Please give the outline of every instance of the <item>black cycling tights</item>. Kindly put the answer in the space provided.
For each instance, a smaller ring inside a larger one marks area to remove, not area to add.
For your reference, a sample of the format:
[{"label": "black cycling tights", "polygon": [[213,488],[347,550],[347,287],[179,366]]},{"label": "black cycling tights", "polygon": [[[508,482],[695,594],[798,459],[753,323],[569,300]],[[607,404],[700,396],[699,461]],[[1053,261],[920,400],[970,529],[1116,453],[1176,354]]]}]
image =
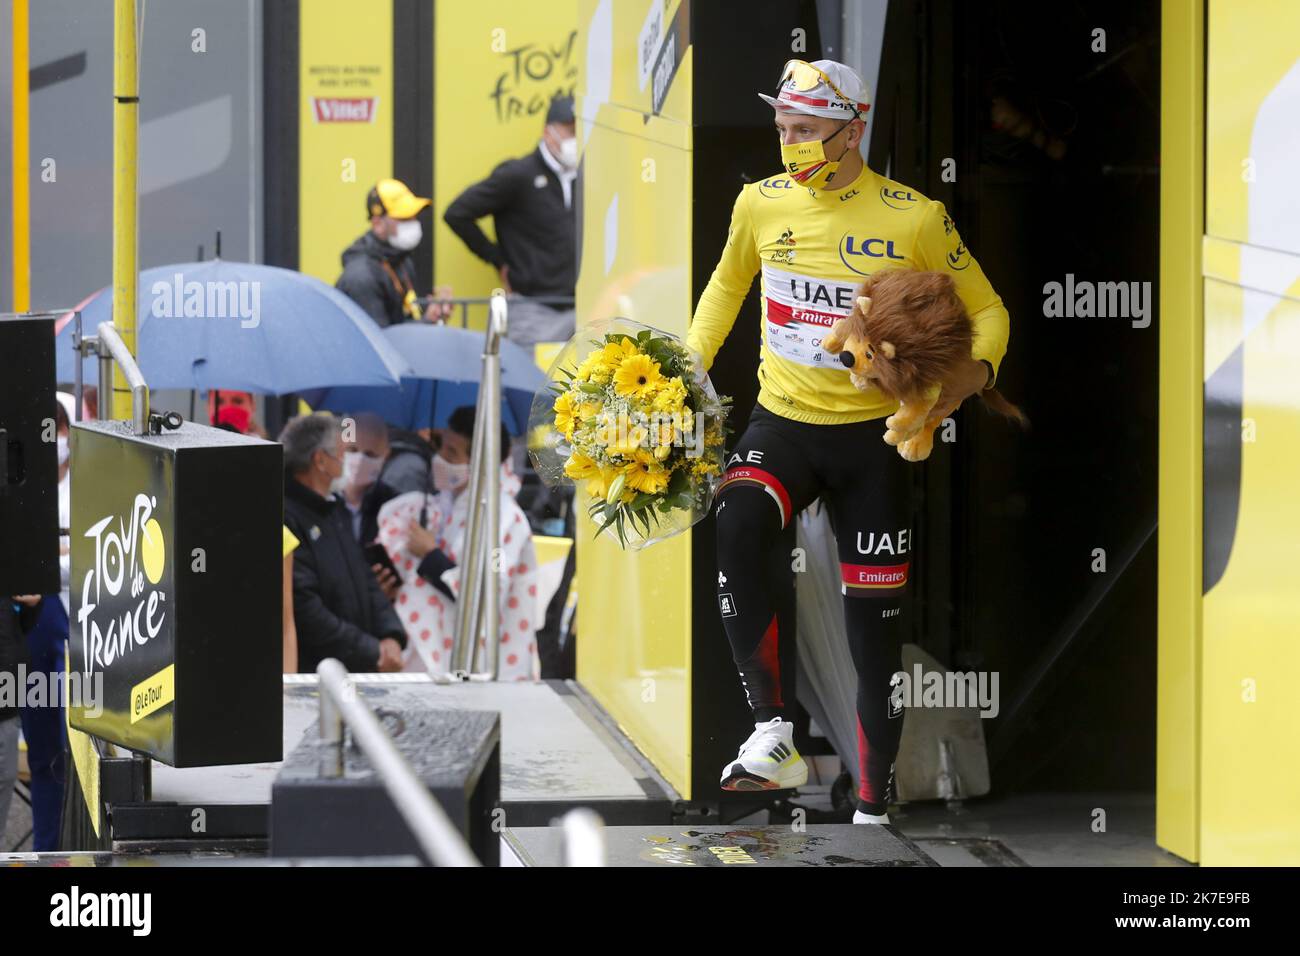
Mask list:
[{"label": "black cycling tights", "polygon": [[875,815],[886,811],[903,724],[903,709],[891,696],[891,677],[902,669],[901,647],[908,630],[912,541],[910,464],[882,440],[884,419],[841,425],[814,425],[793,421],[756,406],[745,432],[732,455],[716,502],[719,606],[732,651],[757,722],[784,715],[777,651],[776,588],[794,588],[793,572],[772,581],[769,571],[780,531],[818,497],[827,508],[838,548],[846,629],[858,680],[857,696],[859,776],[858,808]]}]

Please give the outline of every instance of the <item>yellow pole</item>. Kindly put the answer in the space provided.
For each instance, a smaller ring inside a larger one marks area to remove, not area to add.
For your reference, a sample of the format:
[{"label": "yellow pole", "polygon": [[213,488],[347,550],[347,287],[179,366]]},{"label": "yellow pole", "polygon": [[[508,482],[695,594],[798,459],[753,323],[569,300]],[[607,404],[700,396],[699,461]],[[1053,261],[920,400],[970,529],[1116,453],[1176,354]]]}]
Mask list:
[{"label": "yellow pole", "polygon": [[[137,153],[138,97],[137,48],[135,0],[115,0],[114,34],[115,38],[114,119],[113,145],[114,161],[113,322],[130,353],[136,355],[137,279]],[[120,368],[115,365],[113,380],[112,417],[119,420],[132,418],[132,394]],[[105,399],[101,394],[101,406]]]},{"label": "yellow pole", "polygon": [[1160,291],[1158,486],[1156,843],[1192,863],[1200,861],[1201,801],[1203,508],[1204,325],[1202,259],[1204,227],[1206,25],[1203,4],[1163,0],[1161,29],[1160,196]]},{"label": "yellow pole", "polygon": [[29,33],[28,0],[11,0],[12,58],[12,153],[11,158],[13,311],[22,313],[30,308],[30,221],[28,168],[29,126]]}]

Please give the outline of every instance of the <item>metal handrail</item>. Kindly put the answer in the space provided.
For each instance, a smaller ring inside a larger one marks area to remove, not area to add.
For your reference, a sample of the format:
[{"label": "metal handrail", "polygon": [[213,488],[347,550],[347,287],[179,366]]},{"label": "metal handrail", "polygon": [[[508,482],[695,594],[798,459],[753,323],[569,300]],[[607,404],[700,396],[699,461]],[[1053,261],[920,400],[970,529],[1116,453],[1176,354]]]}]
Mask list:
[{"label": "metal handrail", "polygon": [[[499,672],[499,616],[498,561],[500,506],[500,344],[508,329],[508,306],[506,296],[498,291],[491,297],[489,321],[484,335],[483,362],[472,440],[465,538],[465,560],[462,565],[460,598],[457,603],[456,629],[450,671],[462,679],[496,680]],[[484,627],[484,671],[475,671],[477,641],[481,623]]]},{"label": "metal handrail", "polygon": [[476,867],[481,865],[462,836],[382,727],[378,719],[357,694],[342,663],[332,658],[321,661],[317,668],[320,686],[321,777],[340,777],[343,772],[343,725],[349,726],[357,744],[369,760],[397,809],[427,858],[436,866]]},{"label": "metal handrail", "polygon": [[[74,386],[75,406],[74,413],[76,422],[80,422],[83,416],[84,400],[84,375],[83,360],[85,355],[83,338],[82,317],[80,310],[75,310],[75,324],[72,343],[75,356]],[[97,415],[98,413],[98,399],[97,401]]]},{"label": "metal handrail", "polygon": [[[433,304],[444,304],[460,308],[460,327],[468,328],[470,306],[484,305],[489,307],[496,297],[495,292],[493,296],[485,297],[441,297],[434,295],[419,297],[416,301],[423,307]],[[574,307],[576,299],[572,296],[529,296],[516,293],[510,293],[507,301],[518,302],[531,302],[545,305]]]},{"label": "metal handrail", "polygon": [[[148,386],[138,365],[112,322],[101,322],[97,328],[97,345],[100,362],[100,384],[102,393],[106,382],[112,383],[112,366],[115,361],[121,369],[132,391],[132,428],[135,435],[147,435],[150,406]],[[100,419],[105,420],[111,416],[111,388],[108,394],[100,394],[98,406]]]},{"label": "metal handrail", "polygon": [[84,396],[83,356],[95,354],[99,360],[99,380],[101,393],[97,403],[99,420],[109,420],[112,416],[112,366],[115,361],[121,369],[132,392],[132,428],[135,435],[147,435],[150,407],[149,387],[138,364],[111,321],[97,325],[97,336],[83,336],[82,315],[81,310],[68,310],[73,313],[75,322],[73,348],[77,354],[74,377],[75,407],[75,421],[81,421]]}]

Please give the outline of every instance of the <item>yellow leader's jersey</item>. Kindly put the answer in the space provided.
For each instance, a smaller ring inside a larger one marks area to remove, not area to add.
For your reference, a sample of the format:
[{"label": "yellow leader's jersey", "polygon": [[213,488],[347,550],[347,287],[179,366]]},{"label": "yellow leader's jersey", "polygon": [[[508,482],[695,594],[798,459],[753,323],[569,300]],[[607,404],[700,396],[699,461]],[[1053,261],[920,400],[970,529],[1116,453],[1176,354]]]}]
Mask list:
[{"label": "yellow leader's jersey", "polygon": [[1003,304],[961,238],[942,204],[864,167],[849,186],[836,191],[811,191],[782,174],[744,187],[735,203],[726,247],[699,302],[686,341],[703,356],[707,370],[731,329],[755,274],[761,272],[762,312],[758,402],[774,413],[811,424],[840,424],[890,416],[899,405],[877,390],[857,390],[836,354],[820,349],[821,338],[837,319],[850,313],[855,290],[866,277],[879,270],[896,267],[947,272],[953,279],[973,322],[972,357],[990,362],[995,374],[1006,349],[1010,322]]}]

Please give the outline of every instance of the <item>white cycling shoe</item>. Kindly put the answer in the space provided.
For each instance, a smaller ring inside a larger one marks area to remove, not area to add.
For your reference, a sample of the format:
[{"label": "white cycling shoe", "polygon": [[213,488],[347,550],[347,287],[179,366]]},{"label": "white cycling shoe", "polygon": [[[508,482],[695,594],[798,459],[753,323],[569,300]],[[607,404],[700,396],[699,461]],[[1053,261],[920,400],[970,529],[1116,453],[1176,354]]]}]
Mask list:
[{"label": "white cycling shoe", "polygon": [[876,815],[868,814],[856,809],[852,821],[855,824],[872,824],[889,825],[890,821],[887,813]]},{"label": "white cycling shoe", "polygon": [[755,730],[739,749],[738,756],[724,767],[721,779],[721,789],[732,791],[754,791],[798,788],[807,782],[808,768],[792,743],[793,724],[778,717],[755,725]]}]

